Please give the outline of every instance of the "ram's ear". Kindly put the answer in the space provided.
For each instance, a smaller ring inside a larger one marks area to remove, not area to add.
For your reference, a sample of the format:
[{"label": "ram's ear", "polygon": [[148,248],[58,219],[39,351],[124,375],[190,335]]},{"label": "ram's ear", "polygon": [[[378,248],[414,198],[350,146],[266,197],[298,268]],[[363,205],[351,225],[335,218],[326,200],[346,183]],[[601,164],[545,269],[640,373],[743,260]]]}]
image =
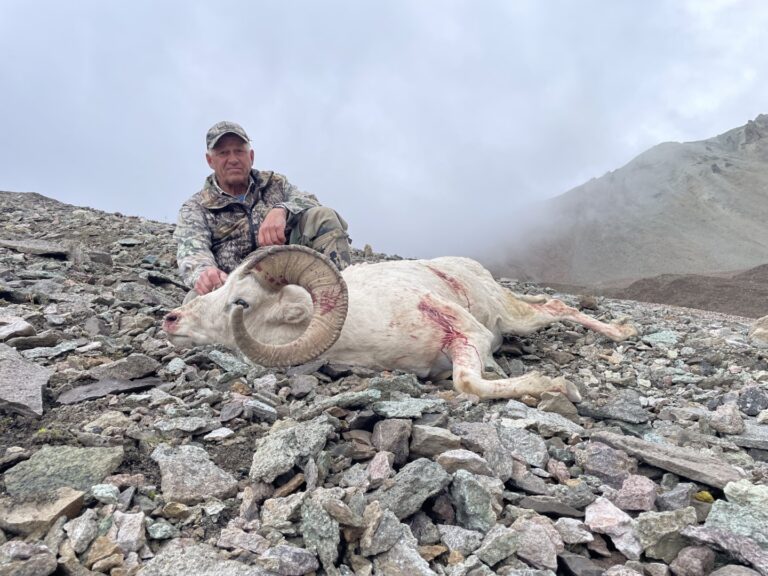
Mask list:
[{"label": "ram's ear", "polygon": [[312,314],[312,309],[303,304],[295,303],[290,303],[280,307],[280,319],[286,323],[293,324],[299,324],[309,320]]}]

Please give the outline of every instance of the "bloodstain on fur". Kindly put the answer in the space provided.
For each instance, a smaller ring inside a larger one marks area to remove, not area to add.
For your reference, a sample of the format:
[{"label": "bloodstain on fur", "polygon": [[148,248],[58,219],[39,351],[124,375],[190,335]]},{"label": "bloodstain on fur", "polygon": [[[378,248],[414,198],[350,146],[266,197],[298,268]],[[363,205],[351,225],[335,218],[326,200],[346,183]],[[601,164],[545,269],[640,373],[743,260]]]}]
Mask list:
[{"label": "bloodstain on fur", "polygon": [[440,347],[444,350],[452,348],[458,342],[465,344],[468,342],[466,336],[455,328],[456,317],[448,311],[440,308],[437,304],[429,301],[429,297],[423,297],[419,303],[418,308],[425,318],[437,326],[443,334]]},{"label": "bloodstain on fur", "polygon": [[332,289],[322,291],[317,295],[311,291],[310,294],[314,306],[319,306],[321,315],[324,315],[329,313],[336,309],[339,304],[339,300],[342,294],[341,289],[337,287]]},{"label": "bloodstain on fur", "polygon": [[470,307],[470,301],[465,288],[459,281],[438,269],[431,266],[427,265],[428,269],[443,281],[458,295],[462,296],[466,300],[467,308],[468,310]]}]

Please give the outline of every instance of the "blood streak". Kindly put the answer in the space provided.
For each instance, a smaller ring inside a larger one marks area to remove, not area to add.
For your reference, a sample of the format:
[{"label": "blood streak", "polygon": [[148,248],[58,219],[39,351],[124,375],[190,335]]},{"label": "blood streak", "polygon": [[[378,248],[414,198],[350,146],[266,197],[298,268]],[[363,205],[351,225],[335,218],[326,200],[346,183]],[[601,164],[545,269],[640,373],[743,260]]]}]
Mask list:
[{"label": "blood streak", "polygon": [[314,293],[310,293],[312,299],[313,305],[318,305],[320,308],[320,313],[323,315],[330,313],[338,306],[341,295],[341,290],[338,288],[334,288],[329,290],[323,290],[317,295]]},{"label": "blood streak", "polygon": [[418,308],[425,318],[437,326],[442,331],[443,335],[441,342],[441,347],[443,350],[452,348],[457,343],[467,344],[467,339],[465,335],[455,328],[456,317],[448,311],[441,309],[434,303],[430,302],[428,297],[424,297],[419,301]]},{"label": "blood streak", "polygon": [[438,269],[428,265],[426,267],[443,281],[458,295],[462,296],[466,301],[468,310],[470,307],[470,301],[465,288],[459,281]]}]

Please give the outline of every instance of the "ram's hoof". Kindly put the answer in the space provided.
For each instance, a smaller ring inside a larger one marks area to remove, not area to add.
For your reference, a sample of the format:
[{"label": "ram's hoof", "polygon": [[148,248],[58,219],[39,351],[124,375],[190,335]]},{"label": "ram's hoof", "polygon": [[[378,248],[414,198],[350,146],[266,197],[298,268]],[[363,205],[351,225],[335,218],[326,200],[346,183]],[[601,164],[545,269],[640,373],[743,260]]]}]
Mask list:
[{"label": "ram's hoof", "polygon": [[572,402],[577,403],[581,401],[582,399],[581,395],[576,385],[567,380],[563,376],[552,379],[552,392],[558,392],[564,395]]}]

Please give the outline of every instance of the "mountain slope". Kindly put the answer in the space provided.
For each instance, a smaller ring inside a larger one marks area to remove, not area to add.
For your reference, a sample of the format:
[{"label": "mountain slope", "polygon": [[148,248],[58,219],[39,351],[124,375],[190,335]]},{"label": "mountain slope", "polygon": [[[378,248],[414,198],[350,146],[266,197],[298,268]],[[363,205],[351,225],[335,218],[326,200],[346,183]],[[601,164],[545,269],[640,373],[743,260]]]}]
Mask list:
[{"label": "mountain slope", "polygon": [[745,125],[705,141],[660,144],[642,154],[623,167],[584,184],[544,204],[526,232],[525,242],[512,242],[512,251],[495,271],[544,281],[581,285],[627,284],[632,280],[668,273],[711,273],[749,268],[768,262],[768,115],[761,115]]}]

